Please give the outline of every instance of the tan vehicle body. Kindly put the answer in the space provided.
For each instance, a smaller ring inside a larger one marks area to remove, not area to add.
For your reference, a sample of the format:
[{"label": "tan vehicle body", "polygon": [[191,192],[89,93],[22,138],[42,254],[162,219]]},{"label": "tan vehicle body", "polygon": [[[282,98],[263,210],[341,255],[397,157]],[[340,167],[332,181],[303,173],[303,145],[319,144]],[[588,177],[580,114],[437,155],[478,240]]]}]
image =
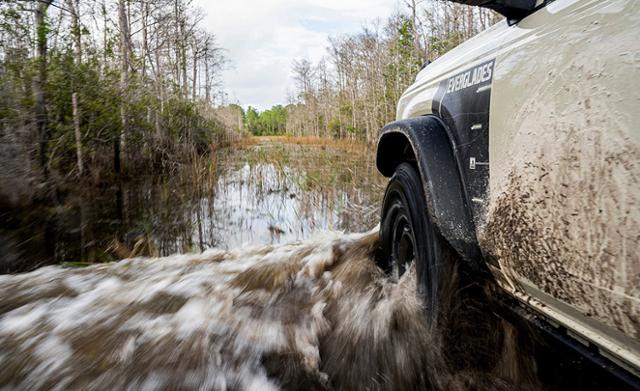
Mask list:
[{"label": "tan vehicle body", "polygon": [[503,21],[456,48],[426,67],[399,101],[397,115],[399,120],[433,113],[432,104],[441,81],[494,59],[489,112],[489,161],[473,163],[489,165],[488,193],[471,201],[482,207],[482,213],[476,216],[477,237],[494,275],[507,291],[553,323],[566,327],[574,338],[598,346],[601,352],[636,374],[640,374],[640,128],[640,0],[555,0],[512,26]]}]

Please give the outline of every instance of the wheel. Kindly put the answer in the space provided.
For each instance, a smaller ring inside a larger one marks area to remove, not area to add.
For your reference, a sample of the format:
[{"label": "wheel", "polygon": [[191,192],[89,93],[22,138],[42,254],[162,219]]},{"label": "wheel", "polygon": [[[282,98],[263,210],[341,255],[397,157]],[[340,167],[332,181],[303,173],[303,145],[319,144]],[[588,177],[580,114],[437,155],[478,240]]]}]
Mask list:
[{"label": "wheel", "polygon": [[424,302],[427,323],[432,333],[441,339],[441,348],[450,366],[458,370],[474,368],[488,371],[495,366],[502,350],[503,331],[500,320],[494,313],[485,292],[482,274],[473,273],[460,259],[444,238],[439,233],[430,219],[427,209],[422,182],[415,167],[407,162],[398,166],[387,187],[383,202],[380,233],[383,250],[377,260],[379,266],[394,279],[398,279],[415,262],[419,294]]},{"label": "wheel", "polygon": [[482,276],[471,273],[447,242],[439,233],[429,217],[422,182],[415,167],[409,163],[403,163],[398,166],[387,187],[383,202],[380,231],[382,250],[376,262],[392,279],[397,280],[415,263],[418,292],[424,303],[427,324],[433,334],[439,336],[442,350],[450,366],[458,370],[474,368],[489,371],[497,362],[502,346],[501,322],[494,314],[483,289]]},{"label": "wheel", "polygon": [[398,166],[387,187],[383,202],[380,234],[383,254],[378,259],[379,266],[394,279],[400,278],[411,265],[415,262],[419,294],[424,301],[429,325],[434,326],[446,303],[454,280],[455,257],[451,248],[444,238],[437,232],[428,215],[422,182],[416,169],[409,163],[403,163]]}]

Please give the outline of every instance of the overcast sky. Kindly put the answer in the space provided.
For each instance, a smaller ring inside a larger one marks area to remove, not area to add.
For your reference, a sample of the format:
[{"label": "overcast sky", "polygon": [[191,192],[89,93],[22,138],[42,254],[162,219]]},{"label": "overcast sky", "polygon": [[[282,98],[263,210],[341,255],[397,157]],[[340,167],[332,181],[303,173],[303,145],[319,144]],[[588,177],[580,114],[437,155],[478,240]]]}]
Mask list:
[{"label": "overcast sky", "polygon": [[315,62],[325,54],[329,36],[358,32],[365,23],[386,18],[399,7],[398,0],[228,0],[224,1],[196,0],[196,4],[206,12],[205,26],[217,36],[218,45],[226,49],[231,66],[223,75],[224,88],[231,101],[239,101],[245,108],[250,105],[262,110],[269,108],[273,105],[286,103],[288,91],[294,89],[291,73],[293,59],[307,58]]}]

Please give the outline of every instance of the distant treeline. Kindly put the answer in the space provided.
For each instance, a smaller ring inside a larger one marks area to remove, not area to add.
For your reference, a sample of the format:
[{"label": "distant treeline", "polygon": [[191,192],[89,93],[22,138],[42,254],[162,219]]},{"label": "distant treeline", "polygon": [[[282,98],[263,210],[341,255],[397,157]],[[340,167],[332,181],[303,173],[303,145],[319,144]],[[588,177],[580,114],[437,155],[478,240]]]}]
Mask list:
[{"label": "distant treeline", "polygon": [[287,106],[276,106],[261,113],[250,107],[244,115],[246,128],[254,134],[277,134],[310,135],[322,137],[355,138],[373,142],[380,128],[395,118],[396,104],[403,91],[410,85],[425,62],[433,60],[500,20],[500,16],[486,9],[471,7],[440,0],[403,0],[407,11],[392,16],[383,23],[379,22],[371,23],[356,34],[330,38],[326,56],[315,64],[306,59],[295,60],[291,69],[297,86]]},{"label": "distant treeline", "polygon": [[160,170],[169,170],[178,162],[205,151],[213,144],[223,142],[230,135],[213,106],[218,93],[219,74],[226,60],[213,35],[202,28],[203,15],[186,0],[40,0],[36,1],[4,0],[0,4],[0,168],[0,202],[26,202],[37,195],[35,189],[46,189],[79,177],[99,182],[119,177]]},{"label": "distant treeline", "polygon": [[245,128],[254,135],[275,135],[284,134],[286,131],[289,107],[284,107],[281,105],[275,105],[271,109],[260,112],[250,106],[244,114],[244,120]]}]

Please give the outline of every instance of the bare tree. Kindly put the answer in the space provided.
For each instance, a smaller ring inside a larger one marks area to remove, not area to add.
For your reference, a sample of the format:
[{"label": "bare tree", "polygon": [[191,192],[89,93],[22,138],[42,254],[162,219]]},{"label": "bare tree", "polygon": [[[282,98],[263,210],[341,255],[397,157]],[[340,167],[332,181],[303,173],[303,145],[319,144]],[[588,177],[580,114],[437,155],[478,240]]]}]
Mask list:
[{"label": "bare tree", "polygon": [[[395,118],[396,103],[407,86],[413,82],[425,59],[434,59],[457,45],[466,38],[477,33],[499,19],[489,11],[437,0],[403,0],[409,12],[392,15],[384,24],[376,23],[365,26],[360,33],[330,38],[327,59],[315,65],[306,60],[298,60],[293,63],[292,75],[297,91],[296,97],[288,106],[287,130],[295,134],[331,135],[339,137],[360,138],[373,143],[379,128]],[[327,67],[324,61],[330,61],[332,68]]]},{"label": "bare tree", "polygon": [[47,41],[48,29],[46,21],[47,11],[53,0],[42,0],[37,3],[35,10],[36,50],[35,57],[37,64],[37,72],[32,84],[33,92],[35,103],[35,120],[39,142],[39,160],[45,181],[47,181],[49,176],[48,159],[48,146],[51,135],[48,125],[48,116],[44,88],[47,78]]},{"label": "bare tree", "polygon": [[122,154],[126,155],[126,144],[127,138],[126,134],[129,127],[128,100],[129,78],[130,60],[130,56],[132,49],[129,20],[127,13],[126,0],[118,0],[118,18],[120,33],[120,77],[122,99],[120,107],[121,123],[120,138],[114,142],[114,169],[117,174],[120,174],[122,166]]},{"label": "bare tree", "polygon": [[419,35],[420,27],[420,23],[418,17],[418,13],[419,11],[418,6],[425,0],[404,0],[410,11],[411,18],[411,22],[413,34],[413,42],[416,53],[421,53],[423,50],[420,40],[420,33]]},{"label": "bare tree", "polygon": [[[76,66],[80,66],[82,62],[82,36],[79,12],[79,0],[67,0],[66,3],[68,11],[70,14],[72,22],[71,32],[73,37],[74,45],[74,61]],[[72,94],[72,108],[74,128],[74,135],[76,146],[76,152],[78,173],[81,177],[83,173],[83,167],[82,144],[80,126],[80,115],[78,103],[78,92],[74,90]]]}]

